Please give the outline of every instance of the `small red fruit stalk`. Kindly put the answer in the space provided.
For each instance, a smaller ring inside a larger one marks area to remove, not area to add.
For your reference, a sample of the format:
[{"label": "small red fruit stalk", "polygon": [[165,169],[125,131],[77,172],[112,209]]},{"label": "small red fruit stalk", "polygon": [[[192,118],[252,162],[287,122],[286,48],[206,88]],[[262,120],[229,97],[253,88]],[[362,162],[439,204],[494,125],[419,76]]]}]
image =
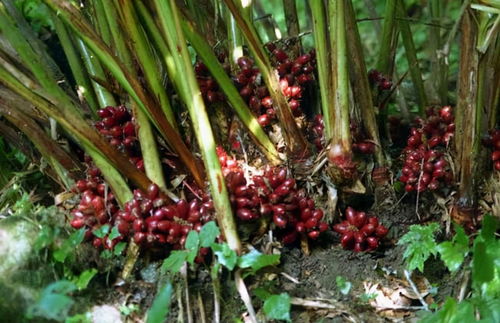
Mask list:
[{"label": "small red fruit stalk", "polygon": [[389,230],[385,226],[381,225],[376,217],[368,217],[365,212],[355,210],[351,207],[347,207],[345,211],[345,220],[340,223],[333,226],[333,230],[341,234],[341,242],[343,249],[352,250],[356,252],[368,251],[372,251],[378,248],[380,240],[386,236]]}]

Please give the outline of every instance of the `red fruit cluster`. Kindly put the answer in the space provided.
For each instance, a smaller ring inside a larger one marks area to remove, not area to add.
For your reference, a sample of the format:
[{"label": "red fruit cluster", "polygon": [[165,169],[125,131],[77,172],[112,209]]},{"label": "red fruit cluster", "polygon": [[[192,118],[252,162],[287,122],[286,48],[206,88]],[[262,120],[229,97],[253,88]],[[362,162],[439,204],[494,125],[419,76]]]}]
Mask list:
[{"label": "red fruit cluster", "polygon": [[384,238],[387,234],[388,230],[385,226],[381,225],[376,217],[368,217],[365,212],[355,210],[351,207],[347,207],[345,211],[345,216],[346,220],[333,226],[333,230],[341,234],[341,242],[343,249],[352,250],[356,252],[369,251],[377,249],[379,245],[380,239]]},{"label": "red fruit cluster", "polygon": [[491,130],[488,137],[483,140],[483,142],[487,147],[491,147],[493,151],[491,155],[491,159],[493,162],[494,169],[497,171],[500,171],[500,130],[498,129],[494,129],[496,130]]},{"label": "red fruit cluster", "polygon": [[323,117],[321,114],[317,114],[314,118],[310,128],[310,134],[311,140],[315,146],[318,151],[321,151],[324,147],[325,144],[324,139],[324,126]]},{"label": "red fruit cluster", "polygon": [[183,199],[174,204],[167,204],[166,199],[161,196],[157,184],[151,184],[148,189],[147,193],[137,190],[134,191],[134,198],[125,204],[124,210],[118,212],[115,223],[120,233],[125,236],[131,236],[137,244],[143,247],[164,247],[168,245],[174,249],[182,248],[184,244],[187,234],[192,230],[200,230],[203,224],[213,219],[213,204],[208,196],[204,196],[202,200],[195,198],[188,202]]},{"label": "red fruit cluster", "polygon": [[116,243],[122,239],[120,238],[115,239],[111,242],[107,237],[101,238],[94,236],[92,232],[98,229],[105,224],[111,224],[113,219],[119,208],[112,192],[108,190],[100,175],[100,171],[94,167],[90,167],[87,173],[87,179],[78,180],[74,189],[76,192],[81,193],[81,199],[79,204],[71,213],[73,218],[70,222],[71,226],[76,229],[87,228],[85,235],[86,240],[92,240],[93,245],[97,247],[103,246],[108,249],[112,249]]},{"label": "red fruit cluster", "polygon": [[201,93],[205,102],[205,103],[212,104],[217,102],[221,102],[225,100],[224,94],[220,91],[218,84],[209,72],[209,71],[205,64],[201,62],[195,62],[194,68]]},{"label": "red fruit cluster", "polygon": [[440,147],[448,144],[453,134],[455,128],[451,107],[446,106],[436,111],[433,109],[428,109],[427,113],[428,117],[426,121],[419,119],[417,120],[419,127],[410,128],[410,136],[407,142],[407,146],[404,150],[405,160],[399,180],[405,184],[405,191],[410,192],[415,191],[422,192],[426,190],[436,190],[445,185],[451,185],[453,181],[453,175],[448,163],[445,159]]},{"label": "red fruit cluster", "polygon": [[392,82],[380,72],[374,69],[369,71],[368,76],[369,80],[372,85],[373,86],[377,86],[380,91],[386,90],[390,90],[392,86]]},{"label": "red fruit cluster", "polygon": [[285,244],[293,243],[301,233],[312,239],[318,238],[320,234],[328,229],[327,223],[323,221],[323,211],[315,207],[314,200],[307,197],[304,190],[297,189],[295,180],[287,176],[286,168],[274,168],[270,167],[265,170],[263,175],[253,175],[249,184],[242,170],[234,165],[235,160],[228,157],[222,149],[218,149],[219,156],[225,177],[232,205],[238,219],[242,221],[249,221],[264,217],[272,217],[273,222],[277,229],[276,233]]},{"label": "red fruit cluster", "polygon": [[353,139],[352,148],[354,152],[366,155],[375,153],[375,145],[372,141],[367,139],[365,134],[356,122],[351,121],[350,126],[351,134]]},{"label": "red fruit cluster", "polygon": [[102,119],[94,124],[96,129],[109,140],[110,144],[125,152],[129,158],[129,159],[139,170],[144,171],[144,165],[140,149],[139,143],[136,136],[136,130],[135,121],[128,110],[123,106],[112,107],[112,106],[108,106],[98,111],[98,116]]}]

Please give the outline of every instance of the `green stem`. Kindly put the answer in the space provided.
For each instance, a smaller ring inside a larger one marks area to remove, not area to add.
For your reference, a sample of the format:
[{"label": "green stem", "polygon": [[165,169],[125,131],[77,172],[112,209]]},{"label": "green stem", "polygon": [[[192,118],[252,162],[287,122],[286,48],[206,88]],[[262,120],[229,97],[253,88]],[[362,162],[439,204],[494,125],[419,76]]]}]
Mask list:
[{"label": "green stem", "polygon": [[248,46],[262,75],[264,81],[267,86],[276,109],[277,116],[280,123],[286,145],[291,157],[296,160],[304,158],[309,155],[308,145],[296,123],[287,101],[281,90],[277,76],[272,67],[269,59],[263,49],[262,44],[254,27],[250,22],[239,10],[234,0],[224,0],[224,1],[237,22],[240,29],[246,40]]},{"label": "green stem", "polygon": [[118,0],[117,8],[119,8],[122,17],[123,25],[131,39],[130,43],[131,51],[136,55],[136,60],[140,65],[144,74],[150,90],[155,98],[157,99],[167,119],[173,127],[177,129],[177,125],[173,111],[168,97],[165,88],[162,83],[162,78],[158,76],[158,72],[159,68],[154,57],[151,46],[148,42],[146,35],[140,25],[133,5],[133,1],[129,0]]},{"label": "green stem", "polygon": [[[106,75],[98,59],[89,49],[81,39],[76,39],[76,42],[85,66],[90,76],[95,79],[102,80],[106,80]],[[91,82],[98,101],[101,108],[108,106],[116,106],[116,102],[112,94],[104,87],[94,80],[91,81]]]},{"label": "green stem", "polygon": [[108,45],[112,45],[112,36],[110,31],[110,27],[108,23],[105,8],[106,5],[105,2],[109,2],[111,1],[93,0],[91,2],[94,10],[95,26],[104,42]]},{"label": "green stem", "polygon": [[216,151],[216,147],[212,131],[201,93],[198,86],[182,30],[176,5],[174,0],[166,1],[158,0],[154,0],[154,4],[159,17],[160,26],[172,54],[173,59],[184,72],[185,76],[181,81],[182,85],[187,93],[191,93],[190,100],[185,101],[193,124],[193,128],[199,145],[211,187],[212,194],[218,222],[231,249],[241,252],[241,243],[237,231],[227,190],[221,168]]},{"label": "green stem", "polygon": [[74,78],[75,78],[78,93],[82,95],[92,111],[94,117],[96,117],[96,111],[100,108],[97,101],[91,82],[79,56],[73,42],[70,37],[64,24],[59,20],[55,14],[52,14],[52,19],[57,34],[64,51]]},{"label": "green stem", "polygon": [[237,62],[238,58],[244,56],[243,47],[243,37],[234,18],[229,10],[225,6],[223,7],[224,11],[226,20],[229,56],[231,70],[235,74],[238,68]]},{"label": "green stem", "polygon": [[390,77],[394,68],[394,64],[395,46],[397,40],[396,25],[396,0],[386,0],[385,6],[384,21],[381,44],[378,56],[377,67],[378,71]]},{"label": "green stem", "polygon": [[330,84],[331,63],[329,55],[330,54],[328,38],[326,32],[326,21],[324,1],[320,0],[309,0],[309,4],[311,8],[314,30],[314,36],[316,52],[320,91],[323,117],[325,138],[327,143],[331,140],[333,133],[333,119],[327,116],[334,116],[331,103],[332,94]]},{"label": "green stem", "polygon": [[347,65],[347,49],[346,40],[345,17],[345,0],[336,1],[337,5],[336,16],[329,18],[336,18],[336,56],[336,78],[336,82],[333,83],[337,85],[335,89],[337,101],[336,111],[339,118],[335,124],[334,133],[341,141],[345,151],[351,151],[350,117],[349,114],[349,75]]},{"label": "green stem", "polygon": [[44,0],[50,7],[59,12],[60,17],[67,23],[100,59],[101,61],[115,77],[118,81],[153,123],[172,149],[177,152],[181,160],[191,173],[199,186],[202,187],[204,183],[203,178],[203,170],[199,168],[198,164],[180,136],[172,127],[164,115],[163,112],[145,92],[140,82],[128,72],[121,62],[117,60],[115,56],[83,18],[76,8],[70,3],[60,0]]},{"label": "green stem", "polygon": [[181,23],[185,34],[189,42],[200,56],[211,73],[225,94],[229,102],[246,128],[252,136],[255,142],[264,153],[271,163],[276,165],[280,163],[280,159],[276,148],[262,128],[253,114],[243,100],[230,78],[221,65],[208,44],[204,40],[203,36],[198,33],[188,21],[182,19]]},{"label": "green stem", "polygon": [[92,127],[86,122],[82,122],[81,116],[78,111],[71,106],[60,104],[56,106],[40,96],[13,77],[1,64],[0,67],[0,83],[30,102],[42,111],[57,121],[68,133],[74,137],[76,141],[84,147],[89,153],[93,159],[101,157],[108,161],[108,167],[101,169],[103,173],[114,167],[120,170],[126,177],[131,179],[140,189],[146,191],[150,183],[146,176],[135,168],[124,155],[109,145],[101,135]]},{"label": "green stem", "polygon": [[[418,114],[423,117],[424,113],[424,109],[428,104],[423,82],[421,71],[418,63],[415,46],[412,33],[408,22],[404,19],[398,19],[398,25],[401,32],[402,41],[405,48],[405,51],[408,62],[410,73],[415,89],[416,89],[419,106]],[[397,11],[399,18],[406,18],[406,11],[403,4],[402,0],[398,0],[397,5]]]}]

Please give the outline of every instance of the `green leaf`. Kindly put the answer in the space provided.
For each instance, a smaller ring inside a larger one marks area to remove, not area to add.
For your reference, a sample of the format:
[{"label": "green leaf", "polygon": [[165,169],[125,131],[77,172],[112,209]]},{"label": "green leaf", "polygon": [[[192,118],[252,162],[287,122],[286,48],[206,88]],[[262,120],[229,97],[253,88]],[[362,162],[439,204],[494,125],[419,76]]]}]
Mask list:
[{"label": "green leaf", "polygon": [[117,238],[121,235],[119,231],[118,232],[118,227],[116,226],[114,226],[111,231],[108,237],[108,239],[112,241],[113,240]]},{"label": "green leaf", "polygon": [[272,294],[266,289],[262,287],[258,287],[252,290],[252,292],[253,294],[263,301],[267,300]]},{"label": "green leaf", "polygon": [[436,249],[440,255],[441,259],[442,259],[449,270],[453,272],[459,269],[469,251],[469,241],[467,236],[463,228],[459,225],[455,225],[456,234],[451,242],[449,241],[443,242],[437,245]]},{"label": "green leaf", "polygon": [[270,319],[279,320],[285,320],[290,322],[290,308],[291,310],[290,296],[286,293],[282,293],[278,295],[273,295],[266,299],[263,307],[265,315]]},{"label": "green leaf", "polygon": [[210,247],[210,246],[220,234],[220,230],[219,229],[214,221],[211,221],[207,223],[201,228],[199,235],[200,243],[201,248],[202,247]]},{"label": "green leaf", "polygon": [[352,283],[351,282],[346,280],[345,278],[341,276],[337,276],[336,279],[336,283],[337,287],[343,295],[348,295],[352,287]]},{"label": "green leaf", "polygon": [[76,290],[76,285],[69,281],[63,280],[52,283],[46,287],[42,292],[37,302],[28,309],[28,317],[42,317],[51,320],[62,321],[66,318],[71,307],[74,303],[71,297],[65,295],[75,290]]},{"label": "green leaf", "polygon": [[161,289],[155,298],[152,305],[147,314],[147,323],[161,323],[165,322],[167,316],[170,309],[170,305],[172,297],[173,290],[171,282],[167,282],[165,286]]},{"label": "green leaf", "polygon": [[172,273],[178,273],[183,264],[186,260],[188,256],[188,252],[184,250],[176,250],[172,251],[168,258],[165,259],[161,267],[161,271],[162,273],[166,273],[168,271]]},{"label": "green leaf", "polygon": [[197,232],[193,230],[188,233],[185,244],[185,248],[188,252],[188,255],[186,260],[191,264],[193,264],[194,260],[196,257],[198,253],[199,245],[199,241],[200,241],[198,232]]},{"label": "green leaf", "polygon": [[432,255],[436,255],[436,247],[437,245],[434,238],[434,234],[439,228],[438,223],[434,223],[425,226],[419,225],[414,225],[410,226],[410,230],[398,240],[398,245],[408,245],[403,255],[404,260],[405,259],[408,270],[411,271],[417,268],[423,273],[425,261]]},{"label": "green leaf", "polygon": [[43,248],[47,247],[53,243],[55,238],[59,232],[58,228],[54,229],[49,226],[43,226],[39,233],[34,245],[34,249],[38,251],[42,249]]},{"label": "green leaf", "polygon": [[114,247],[113,252],[113,253],[116,257],[117,256],[121,255],[123,251],[127,245],[126,242],[120,242]]},{"label": "green leaf", "polygon": [[106,249],[101,252],[100,257],[104,259],[111,259],[113,255],[113,252],[110,250]]},{"label": "green leaf", "polygon": [[92,232],[95,236],[99,238],[103,238],[108,234],[110,229],[110,225],[109,224],[105,224],[100,227],[92,231]]},{"label": "green leaf", "polygon": [[56,251],[55,251],[53,256],[56,261],[60,262],[64,262],[69,254],[71,254],[79,244],[83,241],[85,234],[86,229],[85,228],[81,228],[81,229],[71,234],[67,240],[65,240],[61,246],[61,248]]},{"label": "green leaf", "polygon": [[92,315],[88,312],[82,314],[78,314],[68,317],[65,321],[65,323],[92,323]]},{"label": "green leaf", "polygon": [[217,257],[219,262],[229,270],[233,270],[237,262],[238,257],[235,251],[231,249],[230,248],[227,243],[217,244],[219,243],[212,243],[211,247],[214,253]]},{"label": "green leaf", "polygon": [[91,280],[97,273],[97,269],[93,268],[84,271],[73,281],[78,289],[78,290],[82,290],[87,288],[88,285]]},{"label": "green leaf", "polygon": [[280,255],[269,255],[263,254],[257,250],[253,249],[248,253],[238,258],[238,267],[243,268],[247,268],[252,267],[253,271],[257,271],[262,268],[265,267],[279,264]]}]

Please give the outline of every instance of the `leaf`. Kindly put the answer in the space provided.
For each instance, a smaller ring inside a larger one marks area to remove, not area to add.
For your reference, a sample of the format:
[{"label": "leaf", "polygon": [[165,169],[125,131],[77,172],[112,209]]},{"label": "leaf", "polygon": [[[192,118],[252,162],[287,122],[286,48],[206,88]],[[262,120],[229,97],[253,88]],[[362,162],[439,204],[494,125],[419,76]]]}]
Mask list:
[{"label": "leaf", "polygon": [[337,287],[343,295],[348,295],[351,289],[352,285],[352,283],[351,282],[346,280],[345,278],[341,276],[337,276],[336,279],[336,281]]},{"label": "leaf", "polygon": [[110,228],[109,224],[105,224],[100,227],[92,231],[93,235],[99,238],[104,238],[109,232]]},{"label": "leaf", "polygon": [[453,272],[459,269],[469,251],[469,241],[467,236],[463,228],[459,225],[455,225],[456,233],[452,241],[448,241],[440,243],[436,248],[441,258],[444,262],[448,269]]},{"label": "leaf", "polygon": [[260,287],[258,287],[252,290],[253,294],[263,301],[267,300],[272,295],[267,289]]},{"label": "leaf", "polygon": [[201,228],[199,235],[200,243],[201,248],[202,247],[210,247],[210,246],[220,234],[220,230],[219,229],[214,221],[211,221],[207,223]]},{"label": "leaf", "polygon": [[147,314],[147,323],[161,323],[165,322],[167,316],[170,309],[170,305],[172,297],[173,290],[171,282],[167,282],[163,288],[159,292],[156,296],[154,300],[152,305]]},{"label": "leaf", "polygon": [[290,322],[290,308],[291,310],[290,296],[286,293],[282,293],[278,295],[273,295],[266,299],[263,307],[265,315],[270,319],[279,320],[285,320]]},{"label": "leaf", "polygon": [[124,242],[120,242],[114,247],[113,252],[113,253],[116,257],[117,256],[121,255],[127,244]]},{"label": "leaf", "polygon": [[253,271],[257,271],[262,268],[265,267],[279,264],[280,255],[271,255],[263,254],[257,250],[253,249],[248,253],[238,258],[238,267],[243,268],[247,268],[252,267]]},{"label": "leaf", "polygon": [[186,260],[191,264],[193,264],[194,260],[196,257],[198,253],[199,245],[199,236],[198,232],[192,230],[188,233],[185,244],[185,248],[188,252]]},{"label": "leaf", "polygon": [[70,253],[74,252],[75,248],[83,241],[85,234],[86,229],[85,228],[81,228],[81,229],[73,233],[69,236],[67,240],[65,240],[61,246],[61,248],[55,251],[53,256],[56,261],[60,262],[64,262],[67,257]]},{"label": "leaf", "polygon": [[181,270],[180,269],[186,260],[188,256],[188,252],[184,250],[176,250],[172,251],[168,258],[165,259],[161,267],[161,272],[164,273],[168,271],[172,273],[177,273]]},{"label": "leaf", "polygon": [[114,226],[111,231],[108,237],[109,240],[111,241],[117,238],[121,235],[119,231],[117,226]]},{"label": "leaf", "polygon": [[42,317],[51,320],[61,321],[66,318],[71,307],[74,303],[71,297],[65,295],[75,290],[76,290],[76,284],[66,280],[62,280],[53,283],[46,287],[42,292],[37,302],[28,309],[28,317]]},{"label": "leaf", "polygon": [[217,244],[219,243],[212,243],[211,247],[214,253],[217,257],[219,262],[229,270],[233,270],[237,262],[238,257],[235,251],[231,249],[230,248],[227,243]]},{"label": "leaf", "polygon": [[106,249],[101,252],[100,257],[104,259],[111,259],[113,255],[113,252],[110,250]]},{"label": "leaf", "polygon": [[409,232],[402,236],[398,242],[398,245],[408,245],[403,255],[404,260],[405,259],[408,270],[411,271],[417,268],[423,273],[425,261],[432,255],[436,255],[436,247],[437,245],[434,238],[434,232],[438,230],[439,227],[437,223],[433,223],[425,226],[419,225],[411,225]]},{"label": "leaf", "polygon": [[79,290],[81,290],[86,289],[89,283],[92,279],[97,273],[97,269],[94,268],[86,270],[79,275],[78,278],[74,279],[73,281],[78,289]]}]

